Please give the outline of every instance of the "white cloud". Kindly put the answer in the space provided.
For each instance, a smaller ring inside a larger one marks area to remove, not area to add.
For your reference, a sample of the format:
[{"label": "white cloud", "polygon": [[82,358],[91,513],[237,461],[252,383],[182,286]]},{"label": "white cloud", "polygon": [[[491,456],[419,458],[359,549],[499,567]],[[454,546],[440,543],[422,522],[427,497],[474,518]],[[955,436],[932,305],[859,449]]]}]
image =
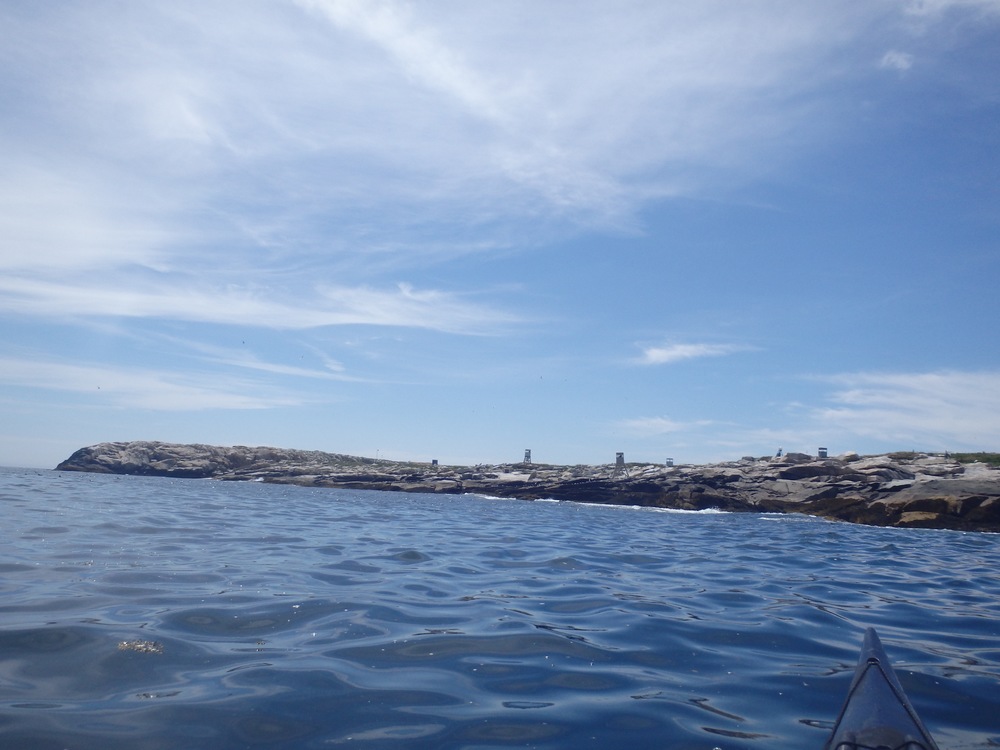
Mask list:
[{"label": "white cloud", "polygon": [[894,50],[892,50],[884,54],[880,62],[880,67],[890,69],[901,71],[909,70],[913,65],[914,55]]},{"label": "white cloud", "polygon": [[642,356],[636,361],[641,364],[650,365],[670,364],[691,359],[721,356],[747,350],[747,347],[737,345],[703,344],[673,344],[655,347],[649,347],[643,350]]},{"label": "white cloud", "polygon": [[866,438],[872,438],[902,446],[935,449],[994,449],[1000,445],[1000,371],[973,372],[939,371],[940,372],[887,374],[873,373],[846,374],[824,379],[840,388],[830,396],[835,406],[815,410],[813,416],[818,424]]}]

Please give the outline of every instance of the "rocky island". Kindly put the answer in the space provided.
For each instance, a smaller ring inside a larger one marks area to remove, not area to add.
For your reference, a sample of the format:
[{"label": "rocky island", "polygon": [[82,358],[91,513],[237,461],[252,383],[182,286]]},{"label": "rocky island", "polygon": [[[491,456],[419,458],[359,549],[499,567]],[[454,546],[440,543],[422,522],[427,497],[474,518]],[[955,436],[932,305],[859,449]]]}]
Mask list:
[{"label": "rocky island", "polygon": [[797,453],[706,465],[661,465],[643,464],[576,466],[518,463],[469,467],[392,461],[302,450],[237,446],[228,447],[139,441],[103,443],[78,450],[55,470],[151,476],[257,481],[320,487],[454,494],[471,493],[529,500],[543,499],[692,510],[715,509],[736,512],[800,513],[871,525],[1000,532],[1000,473],[995,454],[936,454],[905,452],[866,456],[850,453],[830,458]]}]

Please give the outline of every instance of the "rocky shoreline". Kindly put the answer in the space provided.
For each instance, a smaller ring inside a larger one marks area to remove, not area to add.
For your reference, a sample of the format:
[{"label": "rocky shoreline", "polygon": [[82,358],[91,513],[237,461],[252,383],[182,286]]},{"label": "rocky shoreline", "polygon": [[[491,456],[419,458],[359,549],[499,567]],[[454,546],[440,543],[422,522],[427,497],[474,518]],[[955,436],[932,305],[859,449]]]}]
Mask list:
[{"label": "rocky shoreline", "polygon": [[529,500],[543,499],[695,510],[714,508],[726,511],[800,513],[870,525],[1000,532],[1000,469],[981,463],[960,463],[945,454],[895,453],[870,457],[851,453],[832,458],[821,458],[799,453],[706,465],[663,466],[647,464],[572,466],[521,463],[464,467],[390,461],[319,452],[261,447],[229,447],[137,441],[104,443],[80,449],[55,468],[64,471],[283,483],[305,486],[451,494],[470,493]]}]

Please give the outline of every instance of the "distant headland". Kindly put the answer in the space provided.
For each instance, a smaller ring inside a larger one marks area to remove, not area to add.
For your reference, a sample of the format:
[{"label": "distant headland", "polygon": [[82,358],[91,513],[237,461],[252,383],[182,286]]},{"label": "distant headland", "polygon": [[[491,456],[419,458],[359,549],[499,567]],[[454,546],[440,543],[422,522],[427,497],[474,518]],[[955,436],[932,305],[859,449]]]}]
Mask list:
[{"label": "distant headland", "polygon": [[802,513],[832,519],[879,526],[938,528],[1000,533],[1000,469],[997,454],[937,454],[901,452],[865,457],[852,453],[829,458],[797,453],[704,465],[617,464],[562,466],[526,462],[494,465],[458,466],[402,462],[319,452],[265,447],[221,446],[136,441],[103,443],[79,449],[55,470],[133,475],[273,482],[306,486],[448,494],[471,493],[529,500],[545,499],[691,510],[716,509],[735,512]]}]

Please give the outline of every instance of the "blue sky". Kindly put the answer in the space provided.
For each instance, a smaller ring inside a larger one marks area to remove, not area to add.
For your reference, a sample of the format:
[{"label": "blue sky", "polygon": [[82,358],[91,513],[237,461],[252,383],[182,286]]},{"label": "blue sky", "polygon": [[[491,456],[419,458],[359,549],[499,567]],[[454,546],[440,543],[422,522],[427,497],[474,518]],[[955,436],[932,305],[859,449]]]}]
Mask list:
[{"label": "blue sky", "polygon": [[766,0],[689,2],[292,0],[175,0],[169,3],[67,0],[0,5],[0,464],[50,467],[84,444],[132,439],[276,446],[458,464],[520,460],[526,447],[540,463],[606,463],[620,450],[633,461],[708,462],[785,451],[1000,450],[1000,0]]}]

